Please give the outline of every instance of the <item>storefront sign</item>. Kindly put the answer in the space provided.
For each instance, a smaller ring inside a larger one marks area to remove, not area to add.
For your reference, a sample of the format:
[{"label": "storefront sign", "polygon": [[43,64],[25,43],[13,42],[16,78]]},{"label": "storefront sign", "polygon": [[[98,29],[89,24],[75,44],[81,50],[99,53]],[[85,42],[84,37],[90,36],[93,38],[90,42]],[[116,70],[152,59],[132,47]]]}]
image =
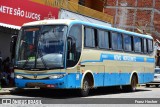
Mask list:
[{"label": "storefront sign", "polygon": [[23,25],[23,23],[25,23],[38,20],[42,20],[48,18],[53,18],[57,19],[58,17],[58,15],[59,9],[55,7],[55,8],[39,4],[33,2],[29,0],[0,0],[0,23],[9,24],[19,26]]}]

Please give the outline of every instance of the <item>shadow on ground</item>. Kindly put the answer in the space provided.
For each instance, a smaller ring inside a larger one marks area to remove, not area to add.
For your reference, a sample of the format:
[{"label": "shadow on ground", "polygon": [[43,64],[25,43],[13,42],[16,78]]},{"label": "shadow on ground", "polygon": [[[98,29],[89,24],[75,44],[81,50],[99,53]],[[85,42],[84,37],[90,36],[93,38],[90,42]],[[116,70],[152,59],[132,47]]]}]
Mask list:
[{"label": "shadow on ground", "polygon": [[[44,98],[59,99],[64,99],[75,98],[79,98],[79,95],[77,94],[79,90],[67,89],[58,89],[60,90],[54,89],[42,89],[44,90],[40,89],[23,89],[19,90],[15,90],[11,91],[12,96],[13,95],[30,97],[40,97]],[[115,87],[101,87],[103,88],[99,88],[90,90],[89,96],[107,95],[116,94],[125,93],[123,94],[128,93],[132,93],[127,91],[126,91],[119,89],[121,88]],[[145,88],[143,89],[137,89],[137,91],[133,93],[141,92],[146,91],[152,91],[149,89]]]}]

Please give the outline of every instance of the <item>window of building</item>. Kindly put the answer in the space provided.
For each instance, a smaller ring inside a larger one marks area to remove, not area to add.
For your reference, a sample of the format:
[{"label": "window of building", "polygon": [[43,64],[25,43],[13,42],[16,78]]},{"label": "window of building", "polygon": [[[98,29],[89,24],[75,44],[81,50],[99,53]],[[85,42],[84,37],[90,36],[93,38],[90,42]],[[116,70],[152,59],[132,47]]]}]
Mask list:
[{"label": "window of building", "polygon": [[102,30],[98,30],[98,44],[99,48],[106,49],[110,48],[109,47],[108,36],[109,35],[108,32]]},{"label": "window of building", "polygon": [[112,49],[117,50],[122,50],[122,35],[119,33],[112,32]]},{"label": "window of building", "polygon": [[86,26],[85,31],[85,46],[88,47],[95,47],[95,34],[94,29],[90,28],[87,28]]},{"label": "window of building", "polygon": [[85,0],[79,0],[78,4],[79,3],[81,5],[85,6]]},{"label": "window of building", "polygon": [[132,51],[132,43],[131,36],[124,34],[124,50],[127,51]]},{"label": "window of building", "polygon": [[141,42],[141,38],[137,37],[134,37],[134,48],[135,52],[142,52],[142,44],[141,46],[142,43],[141,44],[142,40]]}]

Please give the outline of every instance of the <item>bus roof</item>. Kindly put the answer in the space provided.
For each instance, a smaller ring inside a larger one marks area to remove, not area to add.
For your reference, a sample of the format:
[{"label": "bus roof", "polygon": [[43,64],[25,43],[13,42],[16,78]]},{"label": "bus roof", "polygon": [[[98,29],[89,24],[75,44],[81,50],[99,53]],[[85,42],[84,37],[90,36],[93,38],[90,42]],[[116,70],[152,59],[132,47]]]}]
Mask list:
[{"label": "bus roof", "polygon": [[111,27],[109,26],[105,26],[92,23],[82,21],[78,20],[70,19],[50,19],[48,20],[43,20],[31,22],[23,24],[23,26],[31,26],[40,25],[44,25],[59,24],[67,25],[78,24],[82,24],[88,26],[97,28],[101,29],[110,30],[108,31],[113,31],[125,34],[137,36],[146,38],[151,39],[153,39],[152,36],[143,34],[141,34],[133,32],[120,29]]},{"label": "bus roof", "polygon": [[78,21],[78,20],[64,19],[49,19],[45,20],[35,21],[23,24],[23,26],[31,26],[40,25],[44,25],[57,24],[61,24],[68,25],[72,23],[74,21]]}]

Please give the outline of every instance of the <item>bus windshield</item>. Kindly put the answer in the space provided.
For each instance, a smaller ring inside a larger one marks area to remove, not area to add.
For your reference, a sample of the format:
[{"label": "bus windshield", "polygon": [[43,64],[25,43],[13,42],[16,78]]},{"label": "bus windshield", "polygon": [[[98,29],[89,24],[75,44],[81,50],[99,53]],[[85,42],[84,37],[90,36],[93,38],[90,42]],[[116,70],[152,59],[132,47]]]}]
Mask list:
[{"label": "bus windshield", "polygon": [[61,25],[48,25],[44,26],[28,27],[23,27],[20,32],[18,38],[17,46],[16,51],[16,56],[15,63],[16,67],[20,68],[29,69],[44,69],[63,68],[64,66],[64,53],[65,41],[67,30],[67,26]]}]

